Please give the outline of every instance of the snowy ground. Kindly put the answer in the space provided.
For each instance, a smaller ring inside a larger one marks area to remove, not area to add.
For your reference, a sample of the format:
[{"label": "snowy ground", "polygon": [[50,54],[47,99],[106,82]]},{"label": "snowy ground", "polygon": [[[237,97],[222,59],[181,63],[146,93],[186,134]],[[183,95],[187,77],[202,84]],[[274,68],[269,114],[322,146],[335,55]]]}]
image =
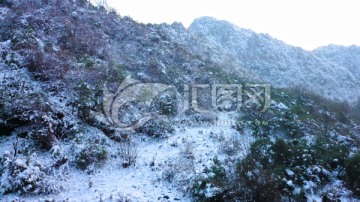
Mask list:
[{"label": "snowy ground", "polygon": [[[108,157],[106,164],[95,170],[94,174],[86,174],[85,172],[70,166],[70,173],[64,176],[65,179],[63,183],[64,190],[55,195],[39,196],[26,196],[8,195],[0,201],[11,201],[16,198],[22,201],[45,201],[51,199],[58,201],[116,201],[127,198],[133,201],[191,201],[191,197],[185,193],[189,191],[192,181],[196,175],[201,175],[204,168],[212,165],[212,160],[215,156],[230,168],[238,159],[245,156],[250,144],[254,140],[249,134],[251,133],[240,134],[234,129],[229,126],[188,126],[176,128],[175,133],[168,138],[159,140],[150,138],[136,137],[134,139],[138,144],[138,157],[135,165],[128,168],[123,168],[119,159]],[[1,153],[12,148],[12,139],[1,140],[1,145],[5,145],[0,149]],[[108,139],[107,149],[110,153],[115,154],[118,148],[118,144]],[[72,149],[69,145],[67,149]],[[96,130],[89,132],[96,132]]]}]

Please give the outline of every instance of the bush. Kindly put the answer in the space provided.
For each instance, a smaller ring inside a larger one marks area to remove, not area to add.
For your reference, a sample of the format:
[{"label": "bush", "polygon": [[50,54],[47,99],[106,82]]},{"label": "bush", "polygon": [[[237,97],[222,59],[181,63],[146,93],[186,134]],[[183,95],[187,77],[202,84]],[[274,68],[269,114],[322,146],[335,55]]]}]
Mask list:
[{"label": "bush", "polygon": [[138,129],[138,131],[146,134],[152,137],[164,137],[169,134],[171,134],[175,131],[174,130],[172,123],[170,121],[158,118],[153,118],[147,122],[142,126]]},{"label": "bush", "polygon": [[196,178],[192,190],[193,195],[200,201],[215,201],[219,198],[221,198],[224,194],[225,189],[224,189],[227,185],[227,178],[224,167],[222,166],[220,161],[219,161],[216,156],[213,160],[213,164],[210,168],[206,168],[202,174]]},{"label": "bush", "polygon": [[125,79],[127,75],[126,70],[126,66],[121,64],[112,65],[110,61],[109,68],[107,75],[107,81],[109,82],[113,82],[119,84]]},{"label": "bush", "polygon": [[176,91],[168,91],[164,93],[161,93],[161,95],[154,99],[155,107],[155,108],[159,110],[160,114],[169,116],[173,116],[177,114],[178,103],[178,99],[179,99],[176,94]]},{"label": "bush", "polygon": [[345,166],[345,162],[348,157],[350,153],[348,146],[347,146],[335,141],[332,141],[330,138],[323,135],[319,135],[316,140],[316,143],[313,148],[317,161],[327,169],[332,170],[334,170],[338,168],[343,169]]},{"label": "bush", "polygon": [[84,122],[89,124],[92,125],[95,121],[94,117],[90,114],[91,110],[96,111],[101,111],[102,104],[101,95],[102,93],[100,87],[96,85],[96,86],[91,85],[88,83],[84,82],[79,85],[76,89],[78,95],[77,99],[73,102],[74,108],[78,109],[78,115]]},{"label": "bush", "polygon": [[244,126],[247,126],[252,129],[254,136],[259,137],[268,137],[269,135],[282,134],[286,137],[293,138],[298,138],[302,136],[304,132],[304,128],[302,122],[300,122],[296,114],[294,114],[287,109],[286,110],[273,107],[273,108],[266,112],[262,113],[263,112],[245,111],[238,123],[244,123],[238,125],[238,130],[240,131],[244,129]]},{"label": "bush", "polygon": [[75,162],[78,167],[83,170],[87,169],[90,165],[94,165],[95,164],[99,165],[104,161],[107,159],[107,152],[104,146],[103,146],[99,144],[91,143],[87,145],[76,155],[76,157]]},{"label": "bush", "polygon": [[[15,71],[8,69],[7,72],[7,76],[3,80],[0,86],[0,121],[1,135],[8,134],[15,134],[21,137],[29,137],[36,141],[41,148],[46,149],[51,149],[56,139],[61,139],[71,137],[76,133],[77,127],[77,123],[72,120],[73,116],[68,110],[53,104],[55,99],[48,99],[49,95],[45,93],[33,83],[28,71],[24,69]],[[55,83],[52,85],[56,86],[63,83]]]},{"label": "bush", "polygon": [[129,167],[131,165],[135,164],[138,153],[138,146],[135,142],[129,141],[125,141],[127,142],[121,142],[119,148],[119,155],[122,160],[123,160],[122,165],[125,168]]},{"label": "bush", "polygon": [[177,99],[176,95],[166,95],[160,98],[159,106],[160,108],[160,113],[166,115],[171,115],[173,116],[177,114],[178,101],[178,97]]},{"label": "bush", "polygon": [[93,68],[95,64],[95,62],[94,58],[93,58],[86,54],[83,55],[83,56],[79,58],[77,62],[81,64],[84,68],[89,69]]},{"label": "bush", "polygon": [[243,146],[245,146],[242,141],[238,136],[234,135],[227,139],[226,140],[221,142],[221,150],[227,154],[227,155],[232,156],[240,152],[245,149],[247,149]]},{"label": "bush", "polygon": [[347,184],[351,190],[352,190],[355,195],[360,196],[360,152],[358,152],[358,153],[346,160],[346,168],[345,166],[346,172]]},{"label": "bush", "polygon": [[270,169],[264,169],[260,166],[256,166],[253,162],[245,161],[241,163],[237,171],[238,175],[236,179],[236,183],[233,185],[233,189],[230,193],[228,197],[233,200],[239,199],[242,201],[280,201],[281,197],[281,193],[278,189],[278,185],[279,183],[277,178],[272,174]]},{"label": "bush", "polygon": [[314,155],[310,147],[306,141],[300,139],[296,139],[288,141],[285,141],[281,139],[277,139],[271,148],[273,152],[271,157],[274,159],[274,163],[276,166],[285,167],[285,166],[294,167],[302,166],[307,167],[313,164],[315,159],[314,160]]},{"label": "bush", "polygon": [[7,120],[6,124],[2,124],[0,120],[0,126],[10,133],[13,132],[22,137],[31,137],[41,148],[50,150],[57,138],[61,139],[71,137],[76,133],[77,127],[77,123],[74,122],[68,117],[62,112],[54,110],[49,104],[47,99],[43,97],[44,95],[40,93],[34,93],[30,95],[25,94],[15,100],[11,100],[15,98],[9,98],[9,102],[6,104],[3,116]]},{"label": "bush", "polygon": [[[267,138],[257,139],[251,146],[250,152],[242,162],[240,162],[236,170],[234,179],[228,180],[230,183],[226,186],[221,188],[226,191],[221,193],[222,197],[229,201],[233,200],[244,201],[279,201],[286,196],[289,200],[302,201],[306,201],[306,196],[307,192],[313,192],[321,189],[331,178],[330,173],[327,168],[332,169],[338,169],[341,164],[333,168],[328,166],[329,159],[332,159],[338,156],[336,152],[331,154],[319,152],[319,154],[313,150],[310,144],[306,141],[301,139],[288,140],[279,139],[272,141]],[[310,188],[305,185],[305,180],[316,186]],[[328,148],[326,144],[317,146],[325,150]],[[359,174],[355,172],[353,177]],[[354,169],[358,169],[355,165]],[[354,186],[359,185],[355,183]]]},{"label": "bush", "polygon": [[26,159],[18,158],[10,156],[10,153],[5,153],[3,157],[0,160],[0,169],[1,173],[0,188],[0,193],[5,194],[19,192],[22,194],[47,194],[56,193],[60,191],[61,187],[58,180],[48,174],[49,169],[40,163],[40,161],[36,160],[34,156],[30,156]]}]

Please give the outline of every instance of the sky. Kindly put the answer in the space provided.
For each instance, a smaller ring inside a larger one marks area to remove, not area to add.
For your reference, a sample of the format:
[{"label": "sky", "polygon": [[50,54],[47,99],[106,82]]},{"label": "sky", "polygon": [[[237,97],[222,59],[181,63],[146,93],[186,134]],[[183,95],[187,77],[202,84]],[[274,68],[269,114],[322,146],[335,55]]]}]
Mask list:
[{"label": "sky", "polygon": [[356,0],[248,0],[183,0],[179,1],[171,0],[107,0],[107,4],[118,12],[122,16],[129,16],[138,22],[147,23],[164,23],[180,22],[187,28],[196,17],[209,16],[222,20],[226,20],[240,27],[250,29],[259,33],[267,33],[274,37],[287,43],[296,46],[309,50],[330,44],[347,45],[360,45],[360,1]]}]

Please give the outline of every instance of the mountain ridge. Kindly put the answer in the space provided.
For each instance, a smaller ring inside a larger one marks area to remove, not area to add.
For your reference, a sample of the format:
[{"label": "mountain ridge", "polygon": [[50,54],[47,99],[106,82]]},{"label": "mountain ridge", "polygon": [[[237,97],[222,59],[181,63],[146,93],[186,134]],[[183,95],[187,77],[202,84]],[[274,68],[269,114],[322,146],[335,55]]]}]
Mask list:
[{"label": "mountain ridge", "polygon": [[[237,26],[223,20],[218,20],[211,17],[203,17],[195,19],[186,31],[190,34],[200,36],[207,40],[206,45],[218,50],[232,60],[243,69],[249,72],[262,80],[271,84],[277,87],[296,87],[300,86],[314,91],[315,92],[332,99],[345,100],[352,102],[356,101],[356,97],[360,94],[359,76],[342,65],[328,58],[317,54],[318,51],[309,51],[296,47],[287,44],[266,34],[259,34],[250,30],[237,27]],[[188,43],[186,45],[191,47],[194,44]]]}]

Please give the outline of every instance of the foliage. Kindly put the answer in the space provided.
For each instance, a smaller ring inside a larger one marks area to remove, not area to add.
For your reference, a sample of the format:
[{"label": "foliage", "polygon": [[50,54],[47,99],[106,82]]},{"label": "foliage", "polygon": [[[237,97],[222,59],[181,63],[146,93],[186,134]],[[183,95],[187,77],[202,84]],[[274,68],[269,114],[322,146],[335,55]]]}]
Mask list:
[{"label": "foliage", "polygon": [[111,64],[110,62],[109,67],[109,69],[107,75],[107,81],[110,82],[114,82],[118,84],[119,84],[125,79],[127,75],[126,70],[126,66],[122,64]]},{"label": "foliage", "polygon": [[51,176],[48,172],[49,169],[38,161],[34,155],[28,156],[26,160],[22,158],[14,157],[10,156],[10,153],[5,153],[1,159],[0,157],[0,175],[1,179],[0,184],[0,193],[6,194],[18,192],[22,194],[47,194],[56,193],[60,191],[61,187],[58,180]]},{"label": "foliage", "polygon": [[345,166],[346,172],[346,176],[347,184],[351,189],[354,193],[355,195],[360,196],[360,156],[360,152],[357,152],[357,153],[348,159],[346,159],[346,168]]},{"label": "foliage", "polygon": [[165,137],[168,135],[173,133],[174,131],[174,127],[172,123],[170,121],[158,118],[153,118],[147,122],[138,129],[137,130],[142,133],[144,133],[152,137]]},{"label": "foliage", "polygon": [[[322,187],[329,182],[332,177],[331,172],[339,173],[338,179],[343,179],[341,174],[345,169],[348,181],[348,185],[355,191],[358,186],[358,170],[360,159],[358,154],[349,159],[349,150],[342,145],[329,144],[333,141],[328,137],[317,138],[315,143],[311,144],[305,140],[301,139],[286,140],[277,138],[274,142],[267,138],[261,138],[252,143],[249,153],[244,160],[239,163],[234,176],[226,178],[229,183],[225,184],[221,183],[223,179],[219,178],[216,181],[220,191],[217,196],[223,200],[232,201],[238,200],[245,201],[279,201],[286,196],[289,200],[306,201],[308,193],[312,193],[321,190]],[[195,184],[197,189],[205,189],[207,180],[202,183]],[[307,182],[317,186],[308,187]]]},{"label": "foliage", "polygon": [[76,164],[80,169],[84,170],[86,169],[90,166],[95,165],[93,164],[99,165],[107,159],[107,152],[105,147],[99,144],[93,143],[89,143],[91,144],[87,144],[76,156],[75,160]]},{"label": "foliage", "polygon": [[79,110],[78,111],[79,117],[85,121],[89,120],[91,118],[90,113],[90,111],[95,109],[97,107],[101,106],[100,93],[100,89],[96,90],[94,87],[89,84],[85,82],[81,84],[80,84],[77,89],[79,98],[75,100],[74,107]]},{"label": "foliage", "polygon": [[328,136],[320,135],[321,136],[317,136],[315,145],[313,145],[314,155],[318,163],[322,165],[327,169],[331,170],[340,169],[340,174],[345,165],[346,160],[349,158],[350,150],[348,147],[348,145],[344,145],[344,144],[335,140],[333,140],[329,137]]},{"label": "foliage", "polygon": [[78,59],[78,63],[80,63],[85,67],[83,68],[87,68],[90,69],[94,67],[95,63],[94,59],[89,56],[89,55],[86,54],[84,55]]},{"label": "foliage", "polygon": [[196,197],[198,201],[216,201],[222,194],[224,190],[223,189],[227,184],[227,178],[224,167],[222,166],[220,161],[219,161],[216,156],[213,160],[213,165],[209,166],[211,167],[206,167],[202,174],[195,179],[195,182],[192,188],[192,192],[195,197]]},{"label": "foliage", "polygon": [[175,116],[178,112],[179,98],[174,90],[169,90],[167,91],[162,93],[153,100],[153,104],[155,109],[159,111],[159,115],[160,114],[168,116]]},{"label": "foliage", "polygon": [[[45,94],[37,91],[23,81],[21,76],[19,80],[15,79],[11,81],[4,81],[5,85],[0,87],[0,89],[5,88],[2,99],[4,99],[4,103],[1,107],[2,110],[1,115],[1,119],[6,120],[6,124],[5,122],[0,123],[4,128],[22,137],[29,136],[38,143],[41,148],[47,149],[51,149],[53,144],[56,139],[61,139],[73,137],[77,130],[77,124],[70,119],[71,115],[68,114],[53,108],[49,103],[50,101]],[[26,78],[24,75],[20,75]]]}]

